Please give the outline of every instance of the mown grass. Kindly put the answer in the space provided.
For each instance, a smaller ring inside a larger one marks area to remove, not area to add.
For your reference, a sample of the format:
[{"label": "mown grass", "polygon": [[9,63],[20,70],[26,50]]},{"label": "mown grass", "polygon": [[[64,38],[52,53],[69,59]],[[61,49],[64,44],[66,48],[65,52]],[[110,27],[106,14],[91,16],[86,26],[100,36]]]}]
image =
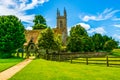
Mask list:
[{"label": "mown grass", "polygon": [[111,55],[116,56],[120,56],[120,49],[114,49],[113,51],[112,49]]},{"label": "mown grass", "polygon": [[[88,58],[88,65],[95,64],[102,66],[100,65],[104,66],[107,66],[107,57],[98,57],[94,58]],[[113,66],[113,64],[116,65],[120,66],[120,57],[108,57],[109,65],[109,66]],[[76,63],[81,64],[79,63],[86,64],[86,58],[76,58],[78,59],[74,59],[73,58],[72,63]],[[70,60],[69,61],[70,63]]]},{"label": "mown grass", "polygon": [[24,59],[20,58],[12,58],[8,59],[0,59],[0,72],[5,70],[18,63],[22,61]]},{"label": "mown grass", "polygon": [[110,67],[94,65],[77,64],[72,64],[65,62],[61,62],[49,61],[41,59],[38,59],[34,60],[23,69],[15,75],[10,79],[8,80],[119,80],[120,78],[120,68],[114,67]]}]

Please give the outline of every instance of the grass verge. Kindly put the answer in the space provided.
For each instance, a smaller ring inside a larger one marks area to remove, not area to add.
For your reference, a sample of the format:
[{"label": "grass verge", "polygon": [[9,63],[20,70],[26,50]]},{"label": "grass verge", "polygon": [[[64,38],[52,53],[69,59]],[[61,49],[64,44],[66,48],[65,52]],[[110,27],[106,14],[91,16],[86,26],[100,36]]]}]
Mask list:
[{"label": "grass verge", "polygon": [[23,69],[15,75],[10,79],[8,80],[119,80],[120,78],[120,68],[114,67],[109,67],[93,65],[77,64],[71,64],[66,62],[62,62],[48,61],[41,59],[38,59],[34,60]]},{"label": "grass verge", "polygon": [[9,59],[0,59],[0,72],[1,72],[5,70],[18,63],[22,61],[24,59],[20,58],[11,58]]},{"label": "grass verge", "polygon": [[111,55],[116,56],[120,56],[120,49],[113,49]]}]

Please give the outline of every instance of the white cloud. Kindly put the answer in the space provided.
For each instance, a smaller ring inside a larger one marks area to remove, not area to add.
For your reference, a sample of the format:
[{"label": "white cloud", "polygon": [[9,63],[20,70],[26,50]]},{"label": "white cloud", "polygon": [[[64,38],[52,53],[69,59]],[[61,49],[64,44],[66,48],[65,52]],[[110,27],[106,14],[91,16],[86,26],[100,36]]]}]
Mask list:
[{"label": "white cloud", "polygon": [[120,41],[120,35],[116,34],[114,34],[113,37],[114,38]]},{"label": "white cloud", "polygon": [[26,27],[26,30],[32,30],[32,27]]},{"label": "white cloud", "polygon": [[49,1],[50,0],[31,0],[33,1],[29,4],[27,4],[23,2],[23,4],[21,6],[22,9],[25,10],[32,9],[40,4],[42,4]]},{"label": "white cloud", "polygon": [[68,35],[70,35],[70,32],[71,28],[69,26],[67,29]]},{"label": "white cloud", "polygon": [[18,17],[22,22],[26,22],[32,24],[32,20],[33,20],[35,14],[27,15],[26,10],[33,9],[38,5],[43,4],[43,3],[49,1],[47,0],[32,0],[32,2],[29,2],[29,0],[0,0],[0,16],[3,15],[14,15]]},{"label": "white cloud", "polygon": [[120,21],[120,18],[115,18],[112,20],[116,21]]},{"label": "white cloud", "polygon": [[[84,28],[86,29],[89,34],[96,33],[105,34],[106,32],[104,28],[103,27],[91,28],[89,24],[83,23],[79,23],[75,25],[80,25]],[[70,31],[70,28],[67,30]]]},{"label": "white cloud", "polygon": [[114,26],[120,28],[120,24],[115,24],[117,25],[112,25]]},{"label": "white cloud", "polygon": [[84,28],[87,30],[91,29],[90,28],[90,25],[85,23],[77,23],[79,24]]},{"label": "white cloud", "polygon": [[89,16],[88,15],[84,16],[85,17],[81,20],[88,22],[87,21],[91,20],[95,20],[97,18],[94,16]]},{"label": "white cloud", "polygon": [[89,30],[88,29],[88,33],[96,33],[105,34],[106,32],[103,27],[99,27],[97,28],[93,28]]},{"label": "white cloud", "polygon": [[82,20],[88,22],[86,21],[93,20],[98,21],[102,20],[106,20],[111,18],[114,17],[114,14],[120,11],[120,10],[115,10],[109,9],[105,9],[102,13],[98,13],[98,15],[86,15],[83,17],[80,16],[80,17]]}]

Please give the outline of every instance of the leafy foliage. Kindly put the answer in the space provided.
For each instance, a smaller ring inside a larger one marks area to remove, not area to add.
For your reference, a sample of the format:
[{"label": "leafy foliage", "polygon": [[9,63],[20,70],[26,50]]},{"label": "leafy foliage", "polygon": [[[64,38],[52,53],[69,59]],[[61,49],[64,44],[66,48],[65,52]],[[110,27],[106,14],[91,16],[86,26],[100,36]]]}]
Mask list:
[{"label": "leafy foliage", "polygon": [[83,37],[82,41],[83,39],[83,51],[86,52],[93,52],[95,50],[94,46],[95,48],[94,43],[91,37]]},{"label": "leafy foliage", "polygon": [[34,25],[33,29],[36,30],[40,29],[44,29],[48,27],[47,26],[43,24],[37,24],[35,25]]},{"label": "leafy foliage", "polygon": [[95,33],[92,37],[88,36],[87,32],[82,26],[78,25],[77,25],[73,27],[72,26],[70,33],[69,39],[68,40],[67,49],[73,52],[87,52],[91,51],[89,52],[94,51],[98,51],[96,52],[101,51],[110,51],[118,46],[118,42],[117,42],[113,39],[112,38],[105,35],[103,37],[101,34]]},{"label": "leafy foliage", "polygon": [[105,50],[110,51],[117,47],[118,45],[119,44],[115,41],[113,40],[109,40],[105,42],[104,47]]},{"label": "leafy foliage", "polygon": [[34,21],[33,19],[34,24],[33,29],[43,29],[47,28],[46,22],[45,18],[41,15],[36,15]]},{"label": "leafy foliage", "polygon": [[79,37],[75,36],[73,37],[69,37],[68,44],[67,45],[67,49],[73,52],[78,52],[82,51],[82,47],[83,49],[82,44],[82,39]]},{"label": "leafy foliage", "polygon": [[24,28],[24,27],[21,22],[17,17],[10,15],[8,16],[0,16],[0,57],[5,58],[10,57],[13,52],[15,52],[16,49],[21,47],[25,41]]},{"label": "leafy foliage", "polygon": [[70,33],[71,38],[73,35],[73,37],[76,36],[88,36],[87,32],[81,25],[77,25],[73,27],[72,26]]},{"label": "leafy foliage", "polygon": [[98,51],[110,51],[118,46],[118,42],[113,39],[112,38],[107,36],[108,35],[101,36],[103,35],[97,33],[93,35],[92,38],[95,46],[95,50]]},{"label": "leafy foliage", "polygon": [[[70,36],[68,41],[68,45],[67,45],[68,50],[72,51],[72,52],[80,52],[84,50],[86,51],[88,51],[88,49],[87,46],[89,45],[89,43],[87,43],[88,34],[87,34],[87,31],[81,25],[76,25],[76,26],[72,27],[71,31],[70,31]],[[86,49],[85,48],[86,48]],[[87,50],[86,49],[87,49]]]},{"label": "leafy foliage", "polygon": [[92,37],[93,43],[94,41],[95,50],[98,51],[103,49],[103,44],[104,46],[103,42],[103,38],[101,34],[96,33],[96,35],[95,33]]},{"label": "leafy foliage", "polygon": [[[41,34],[41,36],[39,40],[38,46],[41,47],[46,50],[47,55],[48,53],[49,48],[50,49],[54,50],[58,50],[60,48],[60,44],[59,39],[55,39],[54,34],[54,33],[51,28],[48,28],[44,30]],[[57,37],[56,36],[56,38],[57,38]]]}]

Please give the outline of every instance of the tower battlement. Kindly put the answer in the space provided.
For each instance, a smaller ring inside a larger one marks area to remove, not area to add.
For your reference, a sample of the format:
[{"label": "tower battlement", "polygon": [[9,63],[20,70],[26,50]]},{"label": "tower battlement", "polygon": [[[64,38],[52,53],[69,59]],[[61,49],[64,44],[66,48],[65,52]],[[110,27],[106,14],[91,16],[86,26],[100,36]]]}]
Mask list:
[{"label": "tower battlement", "polygon": [[68,37],[67,32],[67,13],[65,7],[64,10],[64,15],[62,16],[61,17],[59,9],[57,9],[57,28],[59,31],[59,33],[60,31],[62,35],[62,39],[63,45],[66,45],[67,39],[67,35]]}]

